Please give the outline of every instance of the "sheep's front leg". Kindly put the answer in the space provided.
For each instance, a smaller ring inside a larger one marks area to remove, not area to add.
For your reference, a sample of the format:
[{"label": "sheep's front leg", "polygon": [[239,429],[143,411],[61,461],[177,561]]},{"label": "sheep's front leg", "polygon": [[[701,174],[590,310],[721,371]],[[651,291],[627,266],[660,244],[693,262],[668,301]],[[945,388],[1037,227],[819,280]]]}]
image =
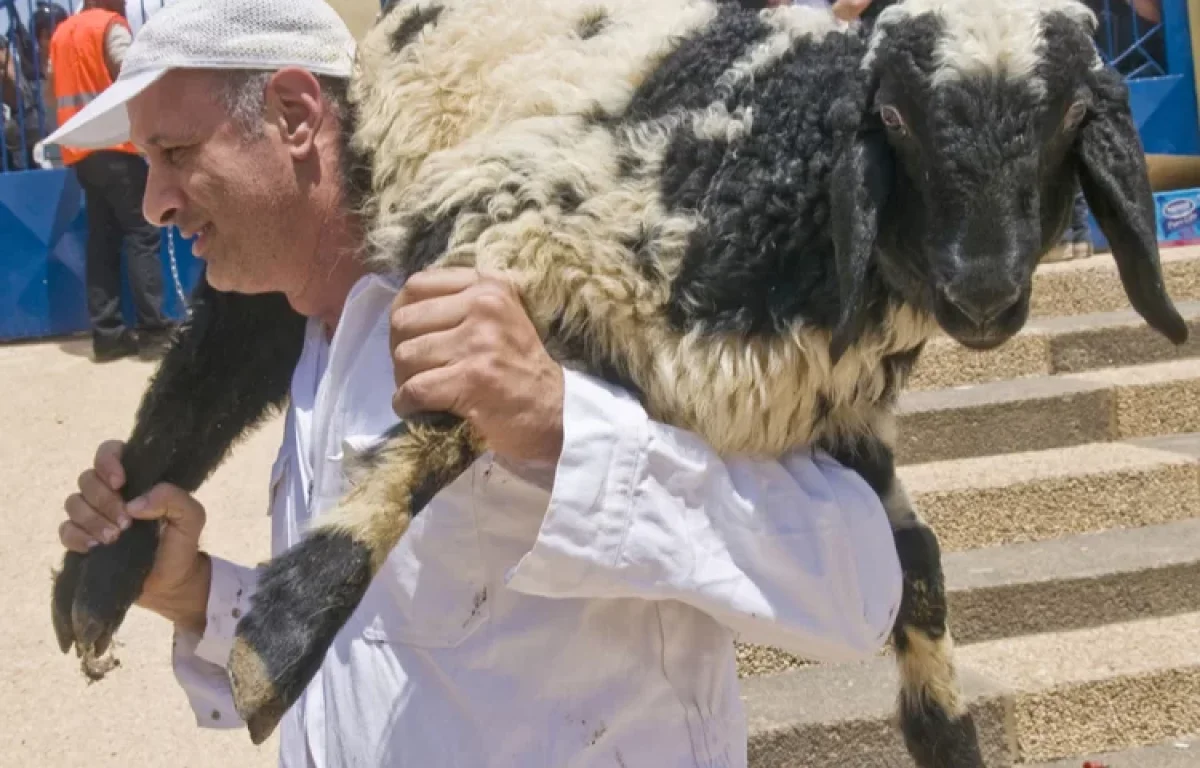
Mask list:
[{"label": "sheep's front leg", "polygon": [[947,606],[939,543],[934,531],[919,517],[896,473],[892,449],[879,438],[870,437],[831,452],[845,465],[859,472],[880,496],[891,523],[904,580],[901,605],[893,631],[893,642],[901,676],[900,723],[908,750],[919,768],[983,768],[984,764],[973,719],[963,700],[953,659],[953,643],[947,620]]},{"label": "sheep's front leg", "polygon": [[260,577],[258,589],[251,598],[251,610],[239,621],[229,666],[236,709],[247,724],[252,741],[257,745],[266,740],[321,666],[329,646],[358,605],[370,583],[415,516],[482,453],[482,446],[468,423],[450,415],[436,415],[402,422],[352,470],[361,479],[330,514],[324,517],[297,545],[269,562]]},{"label": "sheep's front leg", "polygon": [[[172,343],[144,395],[121,459],[127,480],[120,492],[127,502],[161,482],[171,482],[192,493],[224,459],[233,443],[286,398],[289,381],[303,341],[304,318],[293,311],[281,294],[247,296],[218,292],[202,280],[193,295],[192,315]],[[85,555],[68,551],[54,580],[51,603],[52,624],[62,652],[75,648],[87,677],[99,680],[114,664],[111,658],[102,658],[132,604],[139,597],[158,548],[158,528],[152,521],[136,521],[112,544],[97,547]]]}]

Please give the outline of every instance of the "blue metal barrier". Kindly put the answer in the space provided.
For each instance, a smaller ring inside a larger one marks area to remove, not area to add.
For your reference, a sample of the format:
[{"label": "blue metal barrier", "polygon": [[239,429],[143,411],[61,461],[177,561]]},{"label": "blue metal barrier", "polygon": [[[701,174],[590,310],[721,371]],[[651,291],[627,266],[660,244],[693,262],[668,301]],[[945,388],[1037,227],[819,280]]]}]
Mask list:
[{"label": "blue metal barrier", "polygon": [[1096,42],[1105,61],[1115,67],[1125,76],[1129,85],[1132,110],[1147,152],[1155,154],[1200,154],[1200,116],[1197,109],[1196,84],[1191,44],[1187,0],[1160,0],[1146,4],[1151,11],[1158,10],[1158,18],[1142,18],[1128,0],[1088,0],[1100,21]]}]

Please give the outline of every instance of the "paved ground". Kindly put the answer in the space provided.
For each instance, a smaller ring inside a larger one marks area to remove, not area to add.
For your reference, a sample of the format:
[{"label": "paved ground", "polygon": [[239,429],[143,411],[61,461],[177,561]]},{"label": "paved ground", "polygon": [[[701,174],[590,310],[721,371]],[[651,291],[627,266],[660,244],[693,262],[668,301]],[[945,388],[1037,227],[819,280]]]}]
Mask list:
[{"label": "paved ground", "polygon": [[[138,609],[132,610],[119,634],[121,666],[100,683],[88,685],[74,657],[59,654],[49,619],[51,572],[62,556],[55,529],[63,516],[62,504],[101,439],[125,436],[152,366],[135,360],[97,365],[88,360],[88,341],[64,340],[45,343],[0,345],[0,426],[3,442],[0,466],[0,577],[5,585],[0,592],[0,768],[125,768],[129,766],[197,768],[274,766],[276,739],[257,749],[243,731],[202,731],[196,726],[181,690],[174,684],[169,664],[170,630],[165,621]],[[213,551],[251,563],[267,553],[266,479],[281,425],[278,419],[241,446],[199,494],[210,515],[205,545]]]}]

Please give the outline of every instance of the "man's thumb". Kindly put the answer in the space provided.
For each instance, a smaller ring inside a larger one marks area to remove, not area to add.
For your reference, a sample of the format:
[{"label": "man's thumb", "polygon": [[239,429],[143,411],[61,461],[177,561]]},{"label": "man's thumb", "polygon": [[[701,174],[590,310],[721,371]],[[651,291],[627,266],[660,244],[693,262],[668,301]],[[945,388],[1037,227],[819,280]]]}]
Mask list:
[{"label": "man's thumb", "polygon": [[126,510],[132,518],[145,520],[164,519],[169,523],[197,533],[204,523],[204,510],[197,500],[177,486],[165,482],[153,487],[145,494],[129,502],[126,506]]}]

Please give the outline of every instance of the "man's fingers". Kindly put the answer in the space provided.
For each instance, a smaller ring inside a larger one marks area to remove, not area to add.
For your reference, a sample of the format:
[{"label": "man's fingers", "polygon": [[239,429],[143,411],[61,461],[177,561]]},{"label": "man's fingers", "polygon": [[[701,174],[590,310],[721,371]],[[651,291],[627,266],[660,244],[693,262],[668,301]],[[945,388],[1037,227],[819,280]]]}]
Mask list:
[{"label": "man's fingers", "polygon": [[401,342],[393,348],[393,366],[396,386],[400,386],[413,377],[427,371],[447,365],[454,359],[454,352],[457,346],[456,341],[458,334],[454,329],[421,335]]},{"label": "man's fingers", "polygon": [[96,512],[110,522],[123,528],[128,527],[128,516],[125,511],[123,499],[107,485],[95,471],[89,470],[81,475],[78,482],[83,501]]},{"label": "man's fingers", "polygon": [[393,409],[402,419],[418,413],[454,412],[459,400],[458,393],[462,373],[458,364],[431,369],[418,374],[400,384],[393,397]]},{"label": "man's fingers", "polygon": [[459,293],[447,296],[439,296],[424,300],[417,304],[409,304],[396,307],[391,315],[390,326],[390,341],[393,349],[402,342],[428,334],[449,330],[461,324],[467,316],[471,306]]},{"label": "man's fingers", "polygon": [[103,517],[94,509],[78,493],[68,497],[64,506],[69,522],[89,538],[98,542],[111,543],[117,539],[121,530],[112,522]]},{"label": "man's fingers", "polygon": [[70,521],[62,521],[59,527],[59,535],[61,543],[69,550],[82,554],[86,553],[100,542]]},{"label": "man's fingers", "polygon": [[124,485],[125,475],[121,460],[124,445],[123,441],[113,440],[102,442],[97,450],[94,462],[94,469],[112,489],[118,490]]},{"label": "man's fingers", "polygon": [[479,270],[467,267],[449,267],[422,270],[408,277],[398,293],[393,303],[393,309],[438,297],[460,292],[481,280]]}]

